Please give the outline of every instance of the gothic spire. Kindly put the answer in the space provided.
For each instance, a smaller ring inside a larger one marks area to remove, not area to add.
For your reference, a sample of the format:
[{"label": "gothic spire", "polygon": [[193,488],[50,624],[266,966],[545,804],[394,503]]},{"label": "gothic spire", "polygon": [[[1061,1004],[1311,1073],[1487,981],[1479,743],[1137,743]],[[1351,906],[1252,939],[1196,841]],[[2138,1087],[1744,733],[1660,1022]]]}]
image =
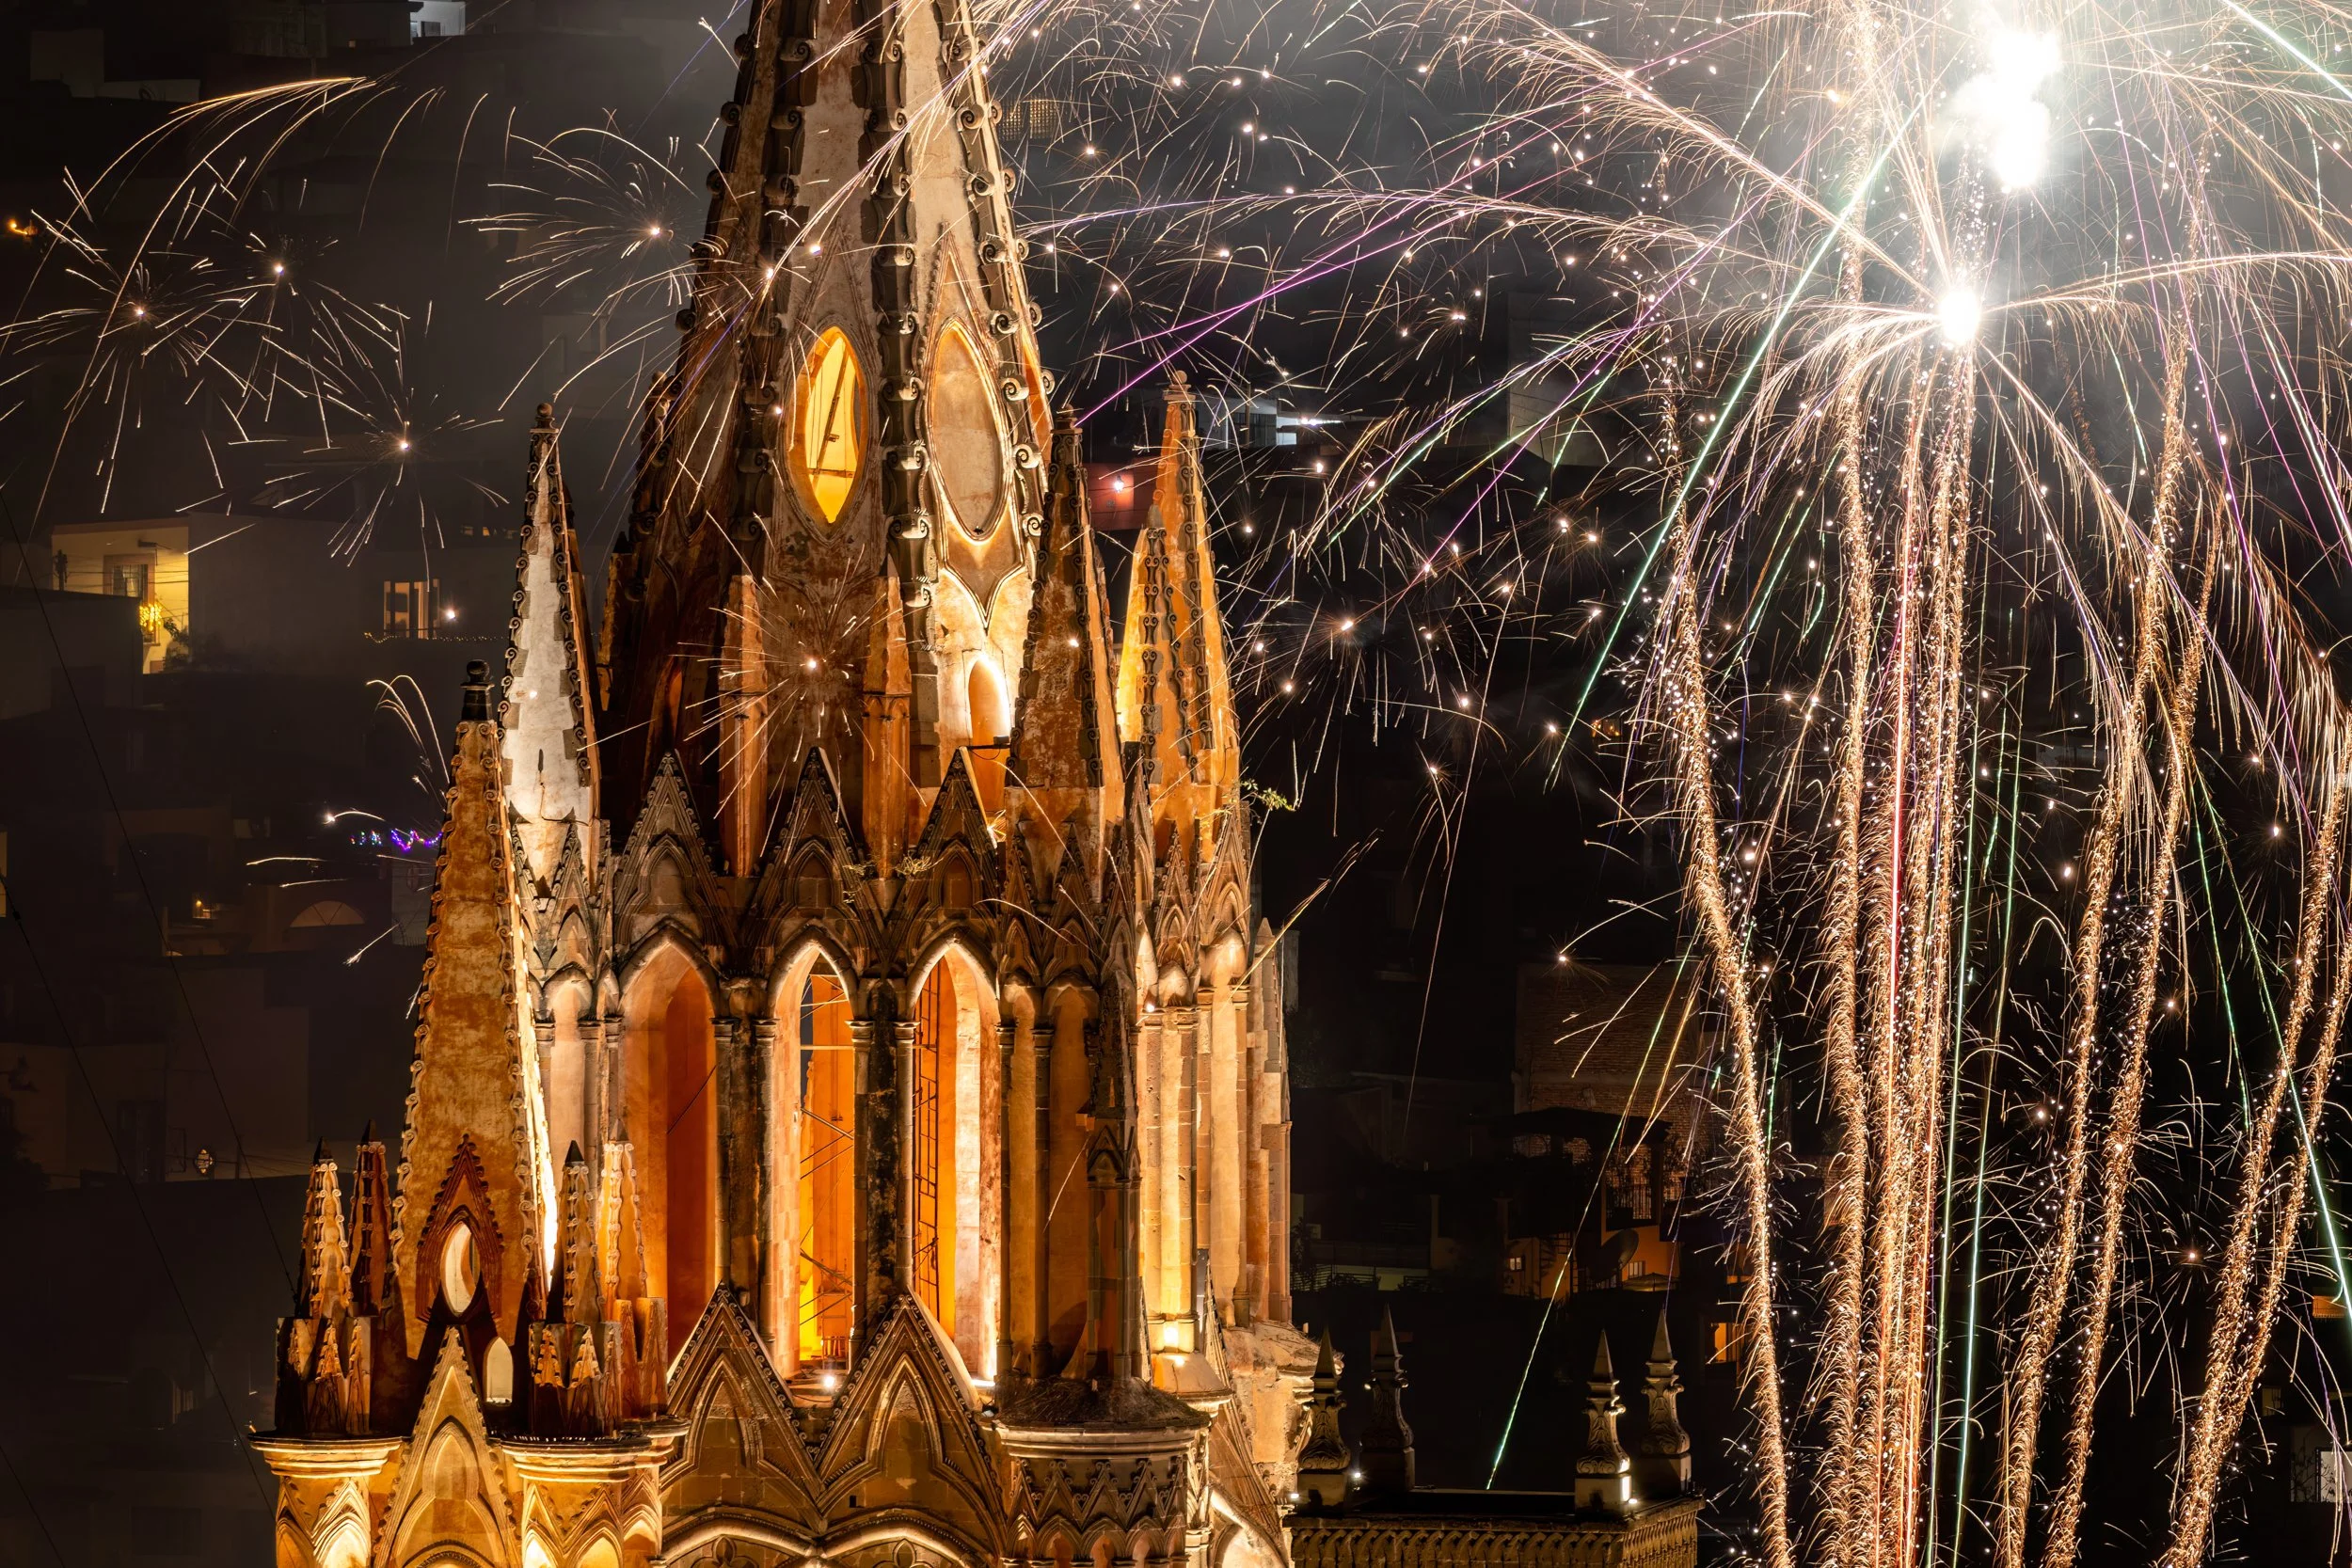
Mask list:
[{"label": "gothic spire", "polygon": [[278,1321],[275,1427],[283,1436],[336,1436],[368,1432],[373,1394],[373,1325],[364,1310],[356,1307],[337,1165],[322,1141],[313,1162],[305,1208],[299,1281],[294,1313]]},{"label": "gothic spire", "polygon": [[[569,825],[591,823],[597,808],[591,673],[580,636],[585,602],[568,494],[563,480],[552,405],[540,404],[532,434],[517,580],[498,715],[502,731],[506,801],[517,818],[532,879],[543,883],[552,878]],[[593,835],[582,834],[582,853],[593,853]]]},{"label": "gothic spire", "polygon": [[516,917],[500,762],[501,728],[490,716],[485,664],[469,664],[462,719],[458,724],[434,896],[396,1210],[393,1264],[408,1310],[408,1352],[421,1355],[428,1319],[446,1290],[460,1289],[459,1310],[483,1291],[500,1337],[513,1341],[528,1287],[542,1276],[551,1218],[539,1099],[527,1064],[516,993]]},{"label": "gothic spire", "polygon": [[578,1323],[601,1322],[604,1299],[599,1264],[599,1241],[594,1180],[584,1154],[576,1141],[568,1148],[562,1175],[562,1201],[556,1282],[560,1294],[552,1316]]},{"label": "gothic spire", "polygon": [[1347,1500],[1353,1459],[1339,1428],[1340,1412],[1345,1402],[1340,1391],[1337,1358],[1327,1323],[1322,1335],[1308,1403],[1310,1431],[1297,1461],[1298,1490],[1321,1507],[1335,1507]]},{"label": "gothic spire", "polygon": [[1089,804],[1096,826],[1117,812],[1121,797],[1116,786],[1119,751],[1104,597],[1085,497],[1083,437],[1071,410],[1058,413],[1053,435],[1047,507],[1036,551],[1026,639],[1009,770],[1009,783],[1032,800],[1050,832]]},{"label": "gothic spire", "polygon": [[1118,680],[1120,732],[1123,740],[1141,743],[1157,823],[1173,826],[1176,842],[1194,838],[1217,812],[1231,805],[1240,779],[1238,740],[1216,594],[1216,568],[1203,494],[1194,400],[1182,372],[1174,372],[1167,397],[1167,413],[1149,513],[1132,570]]},{"label": "gothic spire", "polygon": [[1681,1496],[1690,1489],[1692,1440],[1678,1418],[1678,1402],[1681,1386],[1671,1347],[1665,1314],[1661,1309],[1644,1380],[1646,1425],[1638,1444],[1634,1470],[1643,1497],[1651,1498]]},{"label": "gothic spire", "polygon": [[1407,1386],[1391,1311],[1384,1306],[1381,1322],[1373,1338],[1369,1386],[1370,1408],[1360,1438],[1360,1467],[1365,1491],[1382,1494],[1408,1493],[1415,1487],[1415,1457],[1412,1432],[1402,1412],[1402,1392]]},{"label": "gothic spire", "polygon": [[362,1134],[356,1152],[350,1235],[352,1307],[355,1311],[368,1315],[390,1310],[399,1301],[397,1283],[390,1271],[390,1248],[393,1219],[384,1145],[378,1139],[372,1120]]},{"label": "gothic spire", "polygon": [[1624,1408],[1618,1395],[1605,1330],[1599,1337],[1594,1368],[1588,1386],[1586,1440],[1575,1465],[1575,1492],[1578,1508],[1622,1514],[1631,1504],[1630,1462],[1618,1438],[1618,1421]]},{"label": "gothic spire", "polygon": [[338,1318],[349,1306],[350,1269],[347,1257],[337,1166],[322,1140],[315,1154],[306,1205],[302,1239],[301,1281],[297,1291],[296,1311],[312,1318]]}]

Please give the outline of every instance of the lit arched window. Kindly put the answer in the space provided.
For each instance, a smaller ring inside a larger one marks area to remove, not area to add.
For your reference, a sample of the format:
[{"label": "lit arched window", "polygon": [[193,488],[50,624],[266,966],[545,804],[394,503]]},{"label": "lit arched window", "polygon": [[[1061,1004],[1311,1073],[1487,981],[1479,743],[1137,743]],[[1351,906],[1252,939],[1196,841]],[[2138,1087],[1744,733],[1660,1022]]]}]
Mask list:
[{"label": "lit arched window", "polygon": [[992,746],[1007,736],[1011,729],[1011,715],[1005,698],[1004,684],[987,658],[975,657],[971,667],[966,685],[971,743],[977,746]]},{"label": "lit arched window", "polygon": [[807,358],[801,376],[794,453],[796,470],[810,500],[827,523],[836,520],[845,507],[860,469],[865,440],[863,377],[846,333],[834,326],[822,333]]},{"label": "lit arched window", "polygon": [[[959,947],[940,956],[917,993],[912,1069],[911,1232],[914,1292],[933,1314],[978,1375],[993,1377],[1000,1322],[1001,1132],[1004,1124],[995,1074],[990,1067],[997,1049],[999,1017],[990,982],[968,953]],[[958,855],[947,865],[969,879],[968,864]]]},{"label": "lit arched window", "polygon": [[804,1366],[848,1362],[855,1312],[854,1207],[856,1198],[854,1052],[846,990],[828,965],[813,965],[799,1000],[799,1159],[800,1180],[799,1319],[800,1356]]},{"label": "lit arched window", "polygon": [[1002,809],[1007,755],[1001,745],[1009,739],[1012,720],[1003,683],[988,658],[976,658],[969,671],[966,686],[973,783],[984,807],[993,813]]}]

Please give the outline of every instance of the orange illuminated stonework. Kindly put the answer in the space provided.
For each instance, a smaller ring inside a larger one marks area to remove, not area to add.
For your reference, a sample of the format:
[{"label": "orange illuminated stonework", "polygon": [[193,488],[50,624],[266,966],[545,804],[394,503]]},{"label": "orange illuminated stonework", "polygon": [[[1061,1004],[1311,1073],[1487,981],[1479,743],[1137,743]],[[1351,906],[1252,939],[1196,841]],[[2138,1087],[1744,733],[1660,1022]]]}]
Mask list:
[{"label": "orange illuminated stonework", "polygon": [[1290,1323],[1289,1090],[1275,938],[1251,899],[1250,839],[1191,397],[1176,378],[1123,620],[1114,637],[1074,421],[1050,418],[990,106],[961,0],[861,8],[757,0],[751,11],[677,368],[648,404],[632,509],[593,626],[548,407],[532,436],[512,639],[502,672],[477,668],[457,726],[405,1126],[313,1171],[298,1299],[278,1330],[276,1429],[255,1444],[279,1479],[278,1568],[781,1568],[786,1565],[1284,1568],[1317,1352]]},{"label": "orange illuminated stonework", "polygon": [[[278,1419],[256,1446],[280,1478],[280,1568],[871,1565],[1223,1561],[1277,1568],[1315,1350],[1289,1325],[1288,1076],[1270,933],[1250,901],[1249,838],[1189,394],[1171,392],[1148,557],[1116,636],[1087,510],[1079,433],[1049,418],[1001,163],[960,6],[899,8],[886,55],[834,36],[870,18],[769,0],[754,7],[707,249],[674,376],[649,405],[633,514],[613,553],[601,624],[591,625],[550,408],[532,436],[511,648],[469,688],[455,739],[411,1096],[400,1136],[313,1171],[301,1297],[279,1329]],[[870,115],[911,125],[878,159],[861,150]],[[948,84],[935,102],[902,97],[915,76]],[[870,199],[803,201],[862,182]]]}]

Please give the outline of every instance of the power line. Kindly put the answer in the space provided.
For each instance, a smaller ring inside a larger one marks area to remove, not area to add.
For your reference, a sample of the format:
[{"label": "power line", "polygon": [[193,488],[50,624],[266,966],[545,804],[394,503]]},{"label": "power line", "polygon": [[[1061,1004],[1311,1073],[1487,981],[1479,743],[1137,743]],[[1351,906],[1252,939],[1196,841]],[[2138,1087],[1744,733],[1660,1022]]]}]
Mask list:
[{"label": "power line", "polygon": [[42,1514],[30,1488],[26,1484],[4,1444],[0,1444],[0,1465],[5,1465],[10,1480],[16,1486],[50,1552],[61,1568],[72,1567]]}]

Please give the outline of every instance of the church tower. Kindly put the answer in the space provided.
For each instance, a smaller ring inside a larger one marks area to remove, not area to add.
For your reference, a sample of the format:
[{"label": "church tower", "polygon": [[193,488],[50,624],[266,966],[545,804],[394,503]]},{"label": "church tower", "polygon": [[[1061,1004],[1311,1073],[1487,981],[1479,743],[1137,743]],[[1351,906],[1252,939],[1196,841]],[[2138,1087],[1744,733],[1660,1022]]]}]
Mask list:
[{"label": "church tower", "polygon": [[1154,499],[1122,625],[1112,620],[1074,417],[1050,409],[979,45],[961,0],[755,0],[745,30],[678,359],[648,402],[633,493],[593,639],[552,407],[532,430],[511,641],[503,670],[470,680],[457,734],[412,1093],[396,1163],[368,1142],[348,1196],[331,1161],[313,1174],[303,1291],[281,1326],[278,1431],[258,1442],[281,1479],[280,1568],[405,1568],[452,1558],[516,1568],[633,1568],[644,1562],[1072,1563],[1106,1543],[1124,1560],[1278,1568],[1317,1353],[1288,1323],[1288,1071],[1270,929],[1250,901],[1249,827],[1191,392],[1171,377]]},{"label": "church tower", "polygon": [[601,657],[612,814],[630,817],[666,758],[679,756],[689,788],[719,816],[723,874],[748,875],[805,753],[821,747],[834,761],[851,821],[885,863],[905,851],[961,748],[971,751],[975,790],[997,807],[1030,599],[1030,560],[1044,511],[1049,419],[1028,299],[978,42],[964,8],[859,0],[787,0],[758,6],[744,36],[698,274],[676,366],[650,407],[632,515],[612,561]]}]

